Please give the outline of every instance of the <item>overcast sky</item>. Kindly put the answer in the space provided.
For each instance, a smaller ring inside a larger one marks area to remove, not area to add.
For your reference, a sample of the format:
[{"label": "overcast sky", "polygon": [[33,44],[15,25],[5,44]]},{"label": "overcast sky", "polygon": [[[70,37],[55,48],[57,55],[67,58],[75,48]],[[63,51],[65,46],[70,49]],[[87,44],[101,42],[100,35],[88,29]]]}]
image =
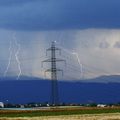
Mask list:
[{"label": "overcast sky", "polygon": [[[43,70],[44,70],[41,66],[41,61],[45,59],[44,54],[46,56],[45,49],[49,47],[52,41],[56,41],[57,46],[62,48],[64,52],[62,57],[68,61],[69,64],[67,69],[63,68],[67,71],[64,79],[80,79],[81,65],[82,67],[83,77],[87,78],[96,77],[102,75],[115,75],[120,73],[120,67],[119,63],[120,59],[120,9],[120,0],[0,0],[0,62],[0,76],[18,75],[19,71],[19,65],[20,65],[22,71],[22,75],[27,75],[40,77],[44,76]],[[81,63],[80,66],[76,55],[78,55]],[[45,69],[50,66],[45,65]],[[73,51],[78,54],[72,54]],[[20,60],[20,64],[18,64],[18,60]],[[16,60],[16,54],[18,58]],[[64,55],[68,57],[63,57]],[[76,71],[72,69],[76,69]],[[11,59],[11,61],[8,60]]]}]

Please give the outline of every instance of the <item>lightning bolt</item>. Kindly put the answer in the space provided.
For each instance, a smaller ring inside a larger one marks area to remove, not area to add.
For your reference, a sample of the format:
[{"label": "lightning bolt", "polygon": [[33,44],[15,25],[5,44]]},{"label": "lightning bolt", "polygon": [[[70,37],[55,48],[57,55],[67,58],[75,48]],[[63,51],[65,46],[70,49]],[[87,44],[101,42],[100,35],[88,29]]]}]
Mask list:
[{"label": "lightning bolt", "polygon": [[9,67],[11,63],[12,53],[12,41],[10,41],[10,45],[9,49],[10,53],[8,63],[7,67],[4,73],[4,76],[5,78],[8,71]]},{"label": "lightning bolt", "polygon": [[21,68],[21,64],[18,56],[19,56],[20,48],[21,48],[19,43],[17,42],[16,37],[16,33],[15,35],[14,33],[13,38],[15,41],[16,47],[17,45],[17,50],[15,54],[15,56],[18,66],[19,72],[17,77],[17,81],[19,79],[21,74],[22,74]]},{"label": "lightning bolt", "polygon": [[83,77],[83,65],[82,65],[80,60],[79,57],[78,53],[74,52],[71,54],[74,54],[76,57],[79,65],[80,65],[81,77],[82,79]]},{"label": "lightning bolt", "polygon": [[[81,72],[80,77],[83,79],[84,78],[83,65],[80,60],[78,53],[73,50],[72,52],[64,48],[60,46],[63,50],[64,49],[64,51],[66,51],[68,53],[76,56],[78,63],[80,67],[80,74]],[[59,44],[56,40],[55,42],[57,42]]]}]

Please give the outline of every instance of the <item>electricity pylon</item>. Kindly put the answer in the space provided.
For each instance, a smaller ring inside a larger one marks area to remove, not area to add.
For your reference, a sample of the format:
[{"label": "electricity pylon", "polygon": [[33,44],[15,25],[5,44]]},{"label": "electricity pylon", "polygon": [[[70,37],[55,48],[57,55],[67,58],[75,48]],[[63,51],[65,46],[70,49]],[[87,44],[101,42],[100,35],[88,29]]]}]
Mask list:
[{"label": "electricity pylon", "polygon": [[46,62],[50,62],[51,64],[51,68],[46,70],[45,73],[48,72],[52,73],[51,74],[51,81],[52,79],[51,84],[51,102],[53,106],[55,106],[59,105],[59,100],[58,89],[57,74],[58,71],[61,71],[63,75],[63,70],[57,68],[56,64],[57,62],[61,62],[64,61],[65,63],[65,60],[57,58],[56,57],[56,51],[59,51],[60,55],[61,53],[61,49],[60,49],[55,46],[55,42],[52,42],[52,43],[51,47],[46,50],[46,54],[49,50],[51,53],[51,58],[50,58],[46,60],[42,61],[42,63]]}]

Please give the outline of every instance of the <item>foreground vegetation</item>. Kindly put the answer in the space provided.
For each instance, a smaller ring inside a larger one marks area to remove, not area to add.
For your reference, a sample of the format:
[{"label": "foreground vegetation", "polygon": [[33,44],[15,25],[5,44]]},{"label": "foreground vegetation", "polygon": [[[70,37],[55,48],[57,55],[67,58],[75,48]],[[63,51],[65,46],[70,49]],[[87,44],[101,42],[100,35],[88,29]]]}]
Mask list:
[{"label": "foreground vegetation", "polygon": [[62,109],[56,108],[58,109],[43,110],[31,110],[23,111],[19,110],[21,111],[13,110],[0,110],[0,117],[32,117],[47,116],[52,116],[67,115],[75,115],[90,114],[95,114],[110,113],[120,113],[120,107],[112,108],[89,108],[85,107],[83,108],[65,108],[67,109],[63,108],[65,109],[60,108]]},{"label": "foreground vegetation", "polygon": [[83,115],[68,115],[54,116],[47,116],[33,117],[20,117],[18,118],[17,116],[16,118],[14,117],[15,118],[11,117],[7,118],[9,117],[0,118],[0,120],[120,120],[120,113],[109,113],[107,114],[91,114],[87,115],[89,114],[85,115],[87,114]]}]

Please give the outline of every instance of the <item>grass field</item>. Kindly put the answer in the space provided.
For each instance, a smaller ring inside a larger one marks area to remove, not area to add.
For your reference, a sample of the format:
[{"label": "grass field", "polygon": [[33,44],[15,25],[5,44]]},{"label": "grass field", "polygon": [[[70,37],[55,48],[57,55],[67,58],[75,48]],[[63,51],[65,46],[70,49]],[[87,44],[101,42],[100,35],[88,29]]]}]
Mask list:
[{"label": "grass field", "polygon": [[3,117],[10,117],[14,118],[19,117],[34,117],[49,116],[53,116],[68,115],[77,115],[92,114],[97,114],[112,113],[120,113],[120,107],[112,108],[93,108],[87,107],[89,108],[85,107],[86,108],[82,107],[84,108],[61,108],[46,110],[29,110],[25,111],[11,110],[0,110],[0,118]]}]

